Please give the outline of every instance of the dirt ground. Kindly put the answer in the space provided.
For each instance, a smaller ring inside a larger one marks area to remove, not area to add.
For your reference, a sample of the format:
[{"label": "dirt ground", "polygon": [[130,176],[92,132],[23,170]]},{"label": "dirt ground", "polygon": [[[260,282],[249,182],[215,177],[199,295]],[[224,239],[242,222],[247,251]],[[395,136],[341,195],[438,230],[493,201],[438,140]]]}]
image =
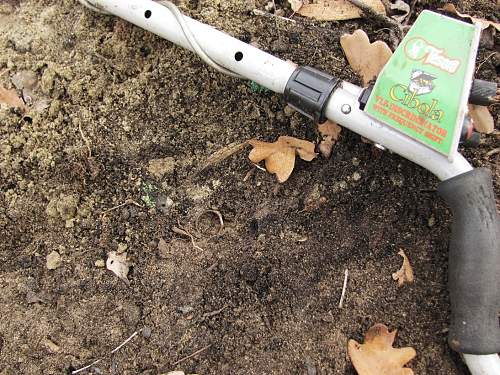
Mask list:
[{"label": "dirt ground", "polygon": [[[0,374],[64,374],[104,357],[88,374],[159,374],[176,369],[199,374],[356,374],[346,354],[348,338],[361,340],[366,329],[379,321],[398,331],[396,346],[414,346],[418,356],[408,364],[418,374],[468,374],[464,364],[446,345],[449,305],[446,283],[450,213],[436,194],[437,178],[412,163],[360,141],[360,136],[345,130],[330,159],[319,158],[309,163],[298,160],[290,180],[279,186],[273,176],[257,169],[244,181],[252,166],[247,157],[249,148],[198,174],[207,156],[231,143],[251,139],[274,140],[282,134],[317,141],[316,127],[302,115],[288,111],[280,95],[254,92],[247,83],[217,74],[190,53],[118,19],[95,14],[71,0],[5,0],[0,3],[0,84],[9,89],[12,76],[21,71],[34,71],[39,82],[34,99],[47,99],[48,108],[26,114],[14,109],[0,109]],[[190,0],[180,4],[186,13],[287,60],[317,67],[358,84],[340,49],[339,35],[362,27],[372,39],[389,40],[388,30],[369,21],[330,22],[302,21],[291,23],[252,14],[253,8],[264,9],[266,1],[224,0]],[[493,169],[497,194],[500,187],[498,155],[486,156],[487,152],[500,146],[498,132],[484,137],[480,147],[463,151],[472,164]],[[477,59],[480,78],[499,81],[499,38],[482,45]],[[132,263],[128,285],[103,267],[108,251],[126,251]],[[497,21],[500,17],[494,1],[455,1],[458,9]],[[403,248],[415,269],[415,283],[399,288],[390,275],[402,265],[398,249]],[[171,158],[162,178],[155,177],[147,170],[150,159]],[[338,309],[345,268],[351,273],[344,308]],[[56,269],[47,269],[47,256],[55,251],[61,256]],[[112,356],[106,355],[137,330],[142,332]],[[194,234],[197,249],[188,238],[171,230],[176,225]],[[436,9],[444,3],[418,1],[417,9]],[[224,229],[219,231],[217,216],[205,210],[216,209],[223,215]],[[292,12],[284,0],[275,2],[289,16]],[[200,349],[205,349],[188,360],[175,363]],[[498,105],[492,112],[498,121]]]}]

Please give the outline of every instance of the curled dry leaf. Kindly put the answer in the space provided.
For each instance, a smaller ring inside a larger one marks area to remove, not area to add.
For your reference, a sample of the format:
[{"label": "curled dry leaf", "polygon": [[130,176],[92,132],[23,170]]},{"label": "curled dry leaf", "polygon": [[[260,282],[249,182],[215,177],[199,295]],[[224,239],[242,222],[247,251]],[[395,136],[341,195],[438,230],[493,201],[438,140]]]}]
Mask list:
[{"label": "curled dry leaf", "polygon": [[130,268],[130,264],[127,258],[127,253],[125,252],[118,255],[116,251],[108,252],[108,257],[106,263],[106,268],[111,271],[123,281],[129,285],[129,281],[127,277]]},{"label": "curled dry leaf", "polygon": [[390,3],[390,8],[391,10],[401,12],[401,14],[395,14],[390,17],[401,23],[407,17],[410,12],[410,5],[402,0],[397,0]]},{"label": "curled dry leaf", "polygon": [[474,128],[477,132],[482,133],[488,134],[493,132],[494,128],[494,120],[492,116],[487,107],[472,104],[468,104],[469,114],[472,119]]},{"label": "curled dry leaf", "polygon": [[343,50],[350,65],[354,72],[361,76],[364,87],[371,81],[375,79],[392,55],[392,52],[386,43],[381,41],[377,41],[370,43],[368,36],[363,30],[358,29],[353,32],[353,34],[345,34],[341,36],[340,41]]},{"label": "curled dry leaf", "polygon": [[398,285],[401,287],[405,282],[409,282],[410,283],[414,281],[414,277],[413,270],[409,261],[406,255],[402,249],[397,253],[403,257],[403,263],[401,268],[396,272],[392,274],[393,279],[398,281]]},{"label": "curled dry leaf", "polygon": [[338,125],[332,121],[328,120],[323,123],[318,125],[318,130],[322,137],[322,139],[319,145],[319,149],[324,158],[329,158],[331,155],[332,149],[334,145],[338,139],[342,128]]},{"label": "curled dry leaf", "polygon": [[0,87],[0,104],[5,104],[10,107],[15,107],[23,109],[27,109],[23,101],[18,95],[16,91],[17,90],[8,90],[2,87]]},{"label": "curled dry leaf", "polygon": [[306,161],[312,161],[316,156],[314,149],[314,143],[287,136],[280,136],[276,142],[272,143],[264,142],[256,140],[250,140],[249,143],[254,147],[249,155],[249,159],[256,164],[265,159],[265,164],[267,171],[276,175],[279,182],[282,183],[288,179],[293,170],[295,162],[295,155]]},{"label": "curled dry leaf", "polygon": [[[325,0],[305,1],[289,0],[293,10],[298,13],[306,17],[324,21],[353,19],[362,17],[362,11],[347,0]],[[363,3],[369,6],[376,12],[381,14],[385,14],[385,8],[381,0],[363,0]]]},{"label": "curled dry leaf", "polygon": [[484,19],[471,16],[470,15],[458,12],[454,4],[448,3],[441,8],[440,9],[450,13],[455,14],[462,18],[466,18],[470,20],[471,22],[480,26],[482,30],[484,30],[491,26],[492,27],[493,27],[498,31],[500,31],[500,23],[498,23],[490,21]]},{"label": "curled dry leaf", "polygon": [[360,344],[356,341],[351,339],[348,343],[348,354],[355,368],[359,375],[413,375],[414,373],[410,368],[402,367],[408,362],[417,355],[414,348],[410,347],[402,348],[394,348],[392,347],[397,331],[389,332],[388,328],[383,324],[374,324],[366,333],[364,343]]}]

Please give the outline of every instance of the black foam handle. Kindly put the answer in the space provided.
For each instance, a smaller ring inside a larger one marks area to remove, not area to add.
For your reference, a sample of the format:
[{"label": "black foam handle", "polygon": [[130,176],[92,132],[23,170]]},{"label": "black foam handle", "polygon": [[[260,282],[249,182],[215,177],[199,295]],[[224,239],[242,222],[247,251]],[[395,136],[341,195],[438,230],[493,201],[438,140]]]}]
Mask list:
[{"label": "black foam handle", "polygon": [[462,353],[475,354],[491,354],[500,352],[500,327],[499,323],[500,301],[500,226],[490,170],[479,168],[444,181],[438,187],[438,192],[449,205],[453,214],[452,232],[449,254],[449,287],[451,307],[451,321],[448,342],[452,349]]}]

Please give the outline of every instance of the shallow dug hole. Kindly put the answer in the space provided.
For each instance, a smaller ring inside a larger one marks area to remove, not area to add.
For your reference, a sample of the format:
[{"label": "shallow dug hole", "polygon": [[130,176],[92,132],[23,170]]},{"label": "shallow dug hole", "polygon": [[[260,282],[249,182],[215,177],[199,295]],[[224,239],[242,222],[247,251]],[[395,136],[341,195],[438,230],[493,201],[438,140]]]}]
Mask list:
[{"label": "shallow dug hole", "polygon": [[[94,14],[73,1],[21,0],[0,3],[0,83],[7,88],[12,75],[21,71],[34,71],[39,79],[38,96],[50,99],[48,108],[31,114],[28,122],[18,110],[0,110],[0,231],[0,372],[4,374],[60,374],[83,366],[111,351],[138,329],[143,331],[112,356],[108,356],[92,370],[94,374],[158,374],[176,369],[202,374],[314,374],[356,374],[345,354],[349,337],[360,340],[367,328],[379,321],[398,331],[397,346],[414,346],[418,356],[409,364],[416,374],[467,374],[461,360],[446,345],[449,305],[446,284],[450,214],[435,194],[437,179],[408,161],[363,143],[357,135],[344,130],[330,160],[319,158],[309,163],[298,160],[290,180],[279,186],[271,175],[257,169],[243,181],[252,166],[246,149],[208,170],[198,171],[209,155],[229,144],[255,138],[272,141],[282,134],[317,141],[316,127],[300,115],[286,110],[282,97],[269,92],[258,93],[244,82],[219,75],[188,52],[120,20]],[[372,39],[390,40],[386,31],[366,21],[289,23],[250,14],[253,8],[264,9],[265,1],[182,1],[183,11],[280,57],[317,67],[358,84],[339,47],[339,34],[363,27]],[[498,193],[498,154],[488,157],[485,153],[500,146],[497,135],[489,135],[477,150],[463,150],[474,165],[492,168]],[[109,251],[127,252],[131,265],[128,285],[102,266]],[[482,46],[478,56],[480,78],[496,80],[499,58],[491,55],[496,45]],[[399,288],[390,275],[402,264],[398,249],[403,248],[414,268],[415,283]],[[479,16],[495,17],[490,1],[458,1],[457,8]],[[343,309],[338,308],[345,268],[351,276]],[[150,171],[150,160],[170,158],[160,170]],[[55,251],[61,256],[52,265],[47,269],[47,255]],[[225,226],[219,231],[218,217],[206,209],[221,212]],[[284,1],[276,1],[278,7],[291,14]],[[443,4],[428,1],[431,10]],[[173,226],[193,235],[193,241]],[[201,349],[197,355],[174,364]]]}]

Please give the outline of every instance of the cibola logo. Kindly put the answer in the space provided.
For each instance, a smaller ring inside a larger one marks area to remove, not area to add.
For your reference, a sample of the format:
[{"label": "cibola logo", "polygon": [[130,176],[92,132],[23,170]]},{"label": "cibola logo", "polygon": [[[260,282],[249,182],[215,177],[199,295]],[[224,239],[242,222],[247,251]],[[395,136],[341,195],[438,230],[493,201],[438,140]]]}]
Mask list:
[{"label": "cibola logo", "polygon": [[407,41],[404,48],[405,53],[411,60],[422,61],[423,64],[431,65],[453,75],[457,71],[460,65],[460,60],[451,58],[446,55],[445,50],[437,47],[420,37],[416,37]]}]

